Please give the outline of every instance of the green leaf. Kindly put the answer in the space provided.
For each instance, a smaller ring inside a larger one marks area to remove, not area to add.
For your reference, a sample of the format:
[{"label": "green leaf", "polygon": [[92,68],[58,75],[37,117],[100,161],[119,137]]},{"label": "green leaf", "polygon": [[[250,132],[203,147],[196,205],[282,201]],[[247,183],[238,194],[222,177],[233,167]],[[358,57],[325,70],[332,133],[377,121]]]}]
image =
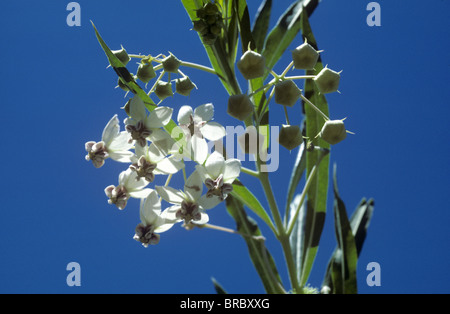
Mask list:
[{"label": "green leaf", "polygon": [[356,274],[357,270],[357,263],[358,257],[355,240],[350,223],[348,219],[345,205],[339,195],[337,183],[336,168],[336,164],[333,173],[333,187],[335,200],[334,201],[335,227],[338,246],[342,253],[341,256],[341,276],[339,279],[342,285],[341,292],[347,294],[357,294],[357,278]]},{"label": "green leaf", "polygon": [[[293,258],[297,269],[297,273],[300,274],[302,270],[303,266],[304,253],[305,245],[305,230],[307,225],[306,222],[306,203],[303,203],[301,207],[300,211],[289,239]],[[301,198],[301,194],[299,194],[291,201],[290,206],[289,215],[291,219],[293,219]]]},{"label": "green leaf", "polygon": [[318,4],[320,0],[298,0],[291,5],[280,18],[275,26],[271,31],[267,37],[261,54],[266,58],[266,65],[270,70],[276,64],[298,33],[302,27],[301,20],[302,12],[307,12],[310,16]]},{"label": "green leaf", "polygon": [[355,242],[358,256],[359,257],[361,251],[365,240],[366,239],[367,231],[371,221],[374,209],[374,200],[372,199],[367,200],[363,198],[352,215],[350,222],[353,234],[355,238]]},{"label": "green leaf", "polygon": [[[345,204],[340,197],[338,191],[336,169],[335,164],[333,174],[334,206],[335,226],[335,230],[337,242],[337,246],[332,256],[328,265],[326,274],[322,287],[326,286],[331,289],[330,293],[339,294],[357,294],[357,260],[364,241],[367,229],[373,210],[372,206],[366,206],[365,201],[361,203],[353,215],[351,221],[348,220]],[[359,245],[356,244],[356,234],[360,237],[359,241]]]},{"label": "green leaf", "polygon": [[217,294],[227,294],[227,293],[223,287],[217,282],[215,278],[211,278],[212,281]]},{"label": "green leaf", "polygon": [[272,0],[264,0],[261,4],[255,16],[255,22],[252,31],[252,36],[255,42],[256,51],[261,52],[263,48],[266,36],[268,31],[271,13],[272,4]]},{"label": "green leaf", "polygon": [[[367,201],[364,197],[358,205],[351,217],[350,224],[355,241],[357,255],[359,258],[366,237],[368,228],[373,214],[374,206],[374,201],[372,198]],[[342,291],[342,279],[338,276],[341,276],[342,262],[342,251],[337,247],[331,257],[327,269],[322,285],[322,287],[329,287],[332,293]]]},{"label": "green leaf", "polygon": [[291,202],[296,191],[296,189],[303,175],[306,168],[306,150],[305,143],[302,143],[299,147],[296,159],[294,164],[289,183],[288,187],[288,191],[286,201],[286,213],[289,208],[290,204],[292,206]]},{"label": "green leaf", "polygon": [[234,197],[238,199],[245,205],[250,209],[264,221],[271,229],[275,231],[275,228],[268,214],[255,196],[237,179],[233,184],[233,190],[231,193]]},{"label": "green leaf", "polygon": [[93,22],[91,21],[92,25],[94,28],[97,39],[99,42],[107,57],[110,64],[119,77],[122,81],[129,89],[132,93],[138,95],[144,102],[149,109],[153,110],[156,106],[152,99],[148,96],[146,92],[138,85],[133,77],[127,69],[123,64],[113,53],[104,41],[97,30]]},{"label": "green leaf", "polygon": [[226,199],[226,206],[229,213],[235,220],[237,224],[237,229],[241,234],[246,242],[249,252],[250,257],[267,293],[273,294],[278,293],[284,293],[279,275],[274,261],[270,253],[267,249],[264,243],[264,239],[258,226],[254,220],[247,216],[242,203],[232,195],[229,195]]},{"label": "green leaf", "polygon": [[244,52],[248,50],[248,45],[253,51],[256,47],[253,39],[252,34],[250,22],[250,18],[247,4],[246,0],[234,0],[234,7],[236,11],[238,22],[239,28],[239,32],[241,36],[242,50]]},{"label": "green leaf", "polygon": [[[311,211],[311,221],[314,221],[311,232],[315,236],[310,238],[312,242],[308,249],[307,256],[306,265],[301,274],[301,285],[305,284],[310,274],[311,268],[316,256],[321,233],[323,229],[324,219],[326,211],[328,188],[329,166],[329,154],[323,158],[318,167],[316,176],[312,182],[307,194],[307,200],[308,212]],[[315,146],[327,149],[331,146],[319,138],[315,138],[320,131],[325,121],[319,114],[308,105],[303,102],[303,106],[306,120],[306,137],[310,138]],[[328,105],[325,97],[320,93],[312,80],[309,79],[305,81],[304,89],[305,97],[318,107],[322,112],[328,116]],[[302,28],[302,34],[312,46],[317,48],[317,44],[311,29],[306,11],[301,14]],[[306,153],[306,175],[309,176],[313,168],[321,157],[321,152],[317,150]],[[313,71],[307,71],[307,75],[314,75],[320,71],[323,67],[320,57]]]}]

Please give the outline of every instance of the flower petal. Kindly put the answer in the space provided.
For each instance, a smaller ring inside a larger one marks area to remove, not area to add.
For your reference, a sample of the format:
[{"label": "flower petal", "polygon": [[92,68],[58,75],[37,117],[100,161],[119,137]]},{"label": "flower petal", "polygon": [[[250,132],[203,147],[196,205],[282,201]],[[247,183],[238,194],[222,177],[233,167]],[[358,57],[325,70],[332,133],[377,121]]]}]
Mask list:
[{"label": "flower petal", "polygon": [[185,105],[186,106],[182,106],[179,110],[177,120],[178,120],[178,124],[189,124],[191,121],[191,116],[193,116],[193,111],[192,107]]},{"label": "flower petal", "polygon": [[[138,198],[142,199],[143,198],[147,198],[148,196],[153,190],[149,188],[144,188],[146,189],[143,189],[131,191],[128,192],[129,196],[134,198]],[[142,178],[140,181],[144,181]]]},{"label": "flower petal", "polygon": [[194,114],[194,119],[198,121],[195,122],[207,121],[206,122],[211,120],[213,118],[214,112],[214,106],[210,103],[199,106],[195,109]]},{"label": "flower petal", "polygon": [[208,146],[206,140],[195,135],[193,136],[192,136],[190,141],[189,143],[191,148],[193,152],[193,155],[194,161],[198,162],[199,164],[203,164],[207,157],[208,153]]},{"label": "flower petal", "polygon": [[221,203],[221,202],[220,198],[216,196],[208,197],[205,195],[203,195],[198,201],[199,206],[206,210],[211,209],[215,207],[219,204]]},{"label": "flower petal", "polygon": [[118,162],[126,163],[130,163],[133,162],[133,157],[135,156],[132,152],[128,151],[114,151],[109,153],[109,157],[114,160]]},{"label": "flower petal", "polygon": [[151,129],[152,128],[160,128],[166,125],[167,125],[171,118],[172,117],[173,109],[168,107],[158,107],[152,111],[146,120],[146,126]]},{"label": "flower petal", "polygon": [[189,177],[186,181],[184,186],[184,190],[188,197],[193,201],[195,201],[200,198],[203,190],[203,183],[201,177],[197,171],[194,171]]},{"label": "flower petal", "polygon": [[214,181],[224,170],[225,162],[225,161],[224,157],[218,152],[214,151],[208,158],[205,163],[205,167],[208,173]]},{"label": "flower petal", "polygon": [[115,136],[107,147],[108,148],[108,152],[115,151],[127,151],[134,147],[133,143],[129,143],[130,135],[127,131],[122,131]]},{"label": "flower petal", "polygon": [[181,204],[185,197],[184,193],[171,187],[167,186],[168,187],[159,186],[155,186],[155,188],[159,195],[166,201],[173,204]]},{"label": "flower petal", "polygon": [[113,140],[118,134],[120,130],[119,122],[117,114],[116,113],[110,120],[105,127],[102,134],[102,141],[104,141],[106,146],[108,147]]},{"label": "flower petal", "polygon": [[156,169],[154,169],[163,174],[174,174],[176,173],[183,168],[184,168],[184,164],[183,161],[178,159],[173,156],[160,160],[157,164],[157,168]]},{"label": "flower petal", "polygon": [[207,139],[211,141],[217,141],[221,139],[226,135],[226,131],[224,127],[220,124],[216,122],[208,122],[200,128],[200,131],[203,136]]},{"label": "flower petal", "polygon": [[152,190],[145,200],[143,199],[141,200],[140,215],[141,222],[145,225],[150,225],[155,224],[161,212],[161,203],[159,199],[158,195],[155,190]]},{"label": "flower petal", "polygon": [[135,96],[131,99],[130,104],[129,111],[130,115],[133,120],[138,121],[145,120],[147,117],[145,106],[145,105],[141,98],[137,96]]},{"label": "flower petal", "polygon": [[236,159],[229,159],[225,161],[224,174],[224,183],[230,183],[230,184],[239,176],[241,168],[241,164],[240,160]]}]

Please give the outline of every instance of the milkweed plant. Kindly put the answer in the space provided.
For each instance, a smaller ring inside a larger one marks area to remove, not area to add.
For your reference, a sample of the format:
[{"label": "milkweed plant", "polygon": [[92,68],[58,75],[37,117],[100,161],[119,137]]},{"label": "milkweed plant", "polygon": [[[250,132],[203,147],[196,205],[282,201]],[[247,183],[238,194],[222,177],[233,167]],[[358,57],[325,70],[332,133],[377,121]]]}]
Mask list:
[{"label": "milkweed plant", "polygon": [[[374,202],[363,198],[350,218],[338,193],[335,170],[333,174],[333,182],[329,182],[331,147],[348,138],[343,117],[330,118],[326,94],[338,92],[342,72],[323,65],[322,56],[308,20],[320,1],[311,0],[293,1],[270,32],[269,27],[273,1],[263,0],[252,21],[245,0],[181,0],[192,23],[192,31],[198,32],[199,42],[206,50],[210,67],[182,60],[170,52],[153,55],[132,54],[123,47],[111,51],[92,22],[98,40],[117,76],[117,84],[127,95],[123,108],[125,119],[120,121],[117,113],[107,122],[100,138],[85,143],[86,158],[96,169],[112,161],[126,164],[117,181],[103,189],[108,203],[120,210],[127,210],[129,198],[140,199],[139,219],[132,238],[146,248],[160,244],[162,235],[178,224],[189,230],[193,228],[212,228],[241,235],[247,244],[250,258],[267,293],[357,293],[356,265],[373,211]],[[185,67],[204,71],[220,81],[228,94],[228,100],[219,105],[227,105],[227,113],[246,130],[236,139],[244,156],[252,156],[254,167],[247,168],[221,144],[227,136],[233,136],[214,114],[214,104],[210,103],[170,108],[164,101],[175,93],[187,97],[193,92],[202,92],[185,72]],[[316,255],[325,219],[328,185],[333,184],[335,230],[337,245],[331,256],[321,287],[313,288],[307,283]],[[284,203],[275,198],[271,182],[272,170],[268,163],[270,149],[279,144],[279,149],[295,150],[291,177],[286,186],[286,199]],[[265,244],[265,239],[252,215],[258,216],[281,244],[290,285],[283,285],[276,264]],[[237,229],[222,227],[218,221],[210,221],[208,212],[225,207],[236,223]],[[259,200],[249,186],[244,186],[245,176],[255,177],[260,183],[266,200]],[[277,106],[284,110],[286,120],[269,123],[270,109]],[[289,108],[302,106],[302,121],[289,120]],[[282,66],[283,71],[276,73],[274,67],[285,53],[292,62]],[[172,178],[177,175],[184,177],[184,187],[180,189],[171,186]],[[164,177],[165,185],[155,185],[156,176]],[[238,81],[243,79],[248,83],[246,90],[241,89]],[[214,282],[217,292],[226,292],[218,283]],[[298,47],[290,51],[286,50],[292,43]]]}]

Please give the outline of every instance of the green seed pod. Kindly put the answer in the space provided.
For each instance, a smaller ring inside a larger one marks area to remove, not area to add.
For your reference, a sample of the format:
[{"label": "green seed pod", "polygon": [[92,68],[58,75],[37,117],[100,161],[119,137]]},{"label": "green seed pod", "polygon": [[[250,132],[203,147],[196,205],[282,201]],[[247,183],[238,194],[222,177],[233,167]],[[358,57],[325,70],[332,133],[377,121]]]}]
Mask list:
[{"label": "green seed pod", "polygon": [[294,50],[292,52],[292,57],[294,64],[294,68],[299,69],[312,70],[316,64],[318,60],[319,56],[319,52],[314,49],[311,45],[305,42]]},{"label": "green seed pod", "polygon": [[314,79],[315,82],[320,92],[320,93],[325,94],[334,92],[338,90],[340,79],[340,71],[339,73],[329,69],[325,67],[321,71]]},{"label": "green seed pod", "polygon": [[171,82],[159,81],[158,82],[154,91],[158,98],[161,100],[165,99],[165,98],[173,96],[173,92]]},{"label": "green seed pod", "polygon": [[119,76],[118,78],[118,86],[123,90],[128,92],[129,91],[130,91],[128,87],[123,83],[121,78]]},{"label": "green seed pod", "polygon": [[254,106],[248,95],[244,94],[239,94],[241,95],[233,95],[229,97],[228,104],[227,113],[231,116],[239,120],[243,121],[253,113]]},{"label": "green seed pod", "polygon": [[121,61],[124,66],[126,66],[131,59],[125,49],[124,49],[122,45],[121,47],[123,49],[119,50],[115,50],[111,52]]},{"label": "green seed pod", "polygon": [[191,91],[195,88],[196,88],[196,85],[188,78],[190,77],[184,77],[180,79],[177,79],[176,82],[176,93],[177,93],[184,96],[189,96]]},{"label": "green seed pod", "polygon": [[281,82],[280,82],[275,85],[275,102],[279,104],[292,107],[297,101],[300,97],[301,93],[301,91],[297,86],[292,80],[285,80]]},{"label": "green seed pod", "polygon": [[302,133],[300,127],[296,125],[283,125],[280,132],[278,140],[279,144],[288,149],[289,150],[291,150],[299,146],[303,141]]},{"label": "green seed pod", "polygon": [[154,70],[153,65],[150,63],[144,62],[146,63],[141,63],[139,66],[136,74],[138,79],[145,83],[147,83],[156,76],[156,74]]},{"label": "green seed pod", "polygon": [[336,144],[340,142],[346,138],[347,134],[343,120],[329,120],[327,121],[326,121],[320,132],[320,137],[325,141],[332,145]]},{"label": "green seed pod", "polygon": [[242,55],[241,59],[237,62],[237,66],[239,70],[246,80],[257,78],[263,76],[265,71],[265,58],[261,54],[248,50]]},{"label": "green seed pod", "polygon": [[172,73],[177,73],[179,68],[181,64],[181,61],[175,57],[172,53],[169,54],[171,55],[162,60],[163,69],[167,72]]}]

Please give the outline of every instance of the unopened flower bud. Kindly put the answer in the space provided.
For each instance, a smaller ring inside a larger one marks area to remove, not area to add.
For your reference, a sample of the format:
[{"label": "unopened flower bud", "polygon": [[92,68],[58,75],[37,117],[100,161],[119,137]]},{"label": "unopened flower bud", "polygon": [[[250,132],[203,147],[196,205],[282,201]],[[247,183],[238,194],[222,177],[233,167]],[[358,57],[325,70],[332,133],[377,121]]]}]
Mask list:
[{"label": "unopened flower bud", "polygon": [[208,25],[202,20],[198,20],[193,22],[193,29],[198,32],[202,34],[204,34],[208,32]]},{"label": "unopened flower bud", "polygon": [[173,92],[171,82],[159,81],[158,82],[154,91],[158,98],[161,100],[165,99],[165,98],[173,96]]},{"label": "unopened flower bud", "polygon": [[297,147],[303,142],[303,138],[301,130],[299,126],[295,125],[283,125],[279,134],[278,143],[289,150],[291,150]]},{"label": "unopened flower bud", "polygon": [[327,121],[326,121],[320,132],[320,137],[325,141],[332,145],[336,144],[340,142],[346,138],[347,134],[343,120],[329,120]]},{"label": "unopened flower bud", "polygon": [[124,66],[128,65],[127,64],[131,59],[128,54],[126,50],[121,46],[122,49],[119,50],[115,50],[111,52],[121,61]]},{"label": "unopened flower bud", "polygon": [[257,78],[263,76],[265,71],[265,58],[260,54],[250,50],[248,50],[242,55],[241,59],[237,62],[237,66],[239,70],[246,80]]},{"label": "unopened flower bud", "polygon": [[320,92],[320,93],[325,94],[334,92],[338,90],[340,78],[340,71],[339,73],[325,67],[320,72],[314,79],[315,82]]},{"label": "unopened flower bud", "polygon": [[233,95],[229,97],[227,113],[231,116],[239,120],[243,121],[253,113],[253,109],[254,107],[253,102],[252,102],[247,94],[240,94],[238,95]]},{"label": "unopened flower bud", "polygon": [[318,60],[319,56],[319,52],[314,49],[311,45],[305,42],[294,50],[292,52],[292,57],[294,64],[294,68],[299,69],[312,70],[316,64]]},{"label": "unopened flower bud", "polygon": [[144,62],[146,63],[141,63],[139,66],[136,74],[138,79],[145,83],[147,83],[156,76],[156,74],[154,70],[153,65],[150,63]]},{"label": "unopened flower bud", "polygon": [[179,66],[181,65],[181,61],[177,58],[171,53],[170,54],[170,55],[162,60],[163,69],[167,72],[173,73],[177,73],[178,71]]},{"label": "unopened flower bud", "polygon": [[275,102],[283,105],[292,107],[297,101],[300,97],[301,93],[301,91],[297,86],[292,80],[285,80],[281,82],[280,82],[275,85]]},{"label": "unopened flower bud", "polygon": [[176,80],[176,93],[177,93],[184,96],[189,96],[191,91],[195,88],[196,88],[196,86],[187,76]]}]

